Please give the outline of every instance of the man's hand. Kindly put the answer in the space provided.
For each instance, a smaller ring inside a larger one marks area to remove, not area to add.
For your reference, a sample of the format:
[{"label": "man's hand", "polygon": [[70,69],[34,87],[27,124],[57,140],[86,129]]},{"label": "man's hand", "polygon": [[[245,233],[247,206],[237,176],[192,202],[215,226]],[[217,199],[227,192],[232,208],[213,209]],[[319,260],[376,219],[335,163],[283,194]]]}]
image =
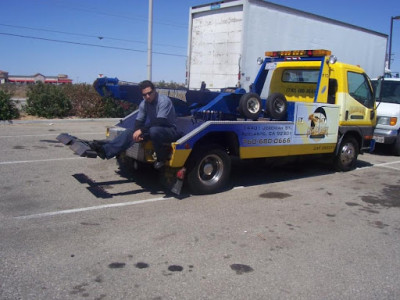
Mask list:
[{"label": "man's hand", "polygon": [[142,132],[139,128],[138,130],[136,130],[133,134],[133,139],[136,143],[137,142],[143,141]]}]

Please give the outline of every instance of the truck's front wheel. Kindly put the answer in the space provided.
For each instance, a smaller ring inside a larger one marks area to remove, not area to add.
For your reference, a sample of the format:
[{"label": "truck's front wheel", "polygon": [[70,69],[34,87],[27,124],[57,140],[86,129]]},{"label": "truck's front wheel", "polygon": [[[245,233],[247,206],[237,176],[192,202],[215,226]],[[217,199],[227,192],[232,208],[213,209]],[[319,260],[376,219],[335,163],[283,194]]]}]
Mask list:
[{"label": "truck's front wheel", "polygon": [[227,183],[230,175],[231,163],[230,157],[223,148],[216,145],[209,145],[211,146],[200,148],[195,152],[190,160],[188,173],[187,176],[187,180],[189,187],[194,194],[209,194],[217,192],[223,188]]},{"label": "truck's front wheel", "polygon": [[356,165],[357,159],[359,152],[359,148],[358,143],[355,138],[351,137],[345,137],[342,141],[336,154],[334,159],[334,163],[336,170],[341,171],[348,171],[354,169]]}]

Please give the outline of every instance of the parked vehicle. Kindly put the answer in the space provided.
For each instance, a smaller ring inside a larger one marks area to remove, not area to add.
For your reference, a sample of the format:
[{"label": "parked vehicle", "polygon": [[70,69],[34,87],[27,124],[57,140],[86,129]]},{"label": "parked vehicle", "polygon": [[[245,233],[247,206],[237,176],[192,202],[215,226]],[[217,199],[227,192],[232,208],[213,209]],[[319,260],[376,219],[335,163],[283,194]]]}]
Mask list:
[{"label": "parked vehicle", "polygon": [[[272,51],[278,49],[330,49],[342,62],[361,66],[371,78],[381,76],[384,72],[388,35],[343,22],[261,0],[235,0],[233,1],[220,1],[191,7],[189,14],[189,21],[187,63],[187,88],[192,89],[200,89],[203,81],[209,91],[217,91],[226,87],[240,87],[248,90],[250,84],[254,82],[258,67],[253,62],[266,51]],[[266,91],[263,96],[268,96]]]},{"label": "parked vehicle", "polygon": [[[381,88],[380,95],[377,99],[377,123],[374,132],[374,138],[376,143],[385,145],[386,147],[390,147],[394,155],[400,156],[400,78],[384,78],[381,83]],[[373,85],[376,86],[379,80],[372,80]]]}]

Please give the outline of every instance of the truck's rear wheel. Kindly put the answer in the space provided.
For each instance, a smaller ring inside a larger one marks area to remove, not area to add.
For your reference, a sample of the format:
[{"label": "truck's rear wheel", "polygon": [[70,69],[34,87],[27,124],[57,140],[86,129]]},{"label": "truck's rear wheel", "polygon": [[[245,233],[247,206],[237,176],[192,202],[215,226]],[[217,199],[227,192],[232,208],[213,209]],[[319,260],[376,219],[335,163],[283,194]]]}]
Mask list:
[{"label": "truck's rear wheel", "polygon": [[334,165],[337,171],[348,171],[354,169],[356,165],[357,159],[359,152],[359,148],[358,143],[355,138],[351,137],[345,137],[342,141],[340,145],[337,153],[334,158]]},{"label": "truck's rear wheel", "polygon": [[239,110],[242,115],[247,118],[253,120],[257,120],[261,111],[261,100],[258,94],[254,93],[245,93],[240,99],[239,106]]},{"label": "truck's rear wheel", "polygon": [[267,97],[266,101],[266,105],[267,115],[271,118],[277,120],[282,120],[286,119],[287,111],[287,101],[284,95],[280,93],[273,93]]},{"label": "truck's rear wheel", "polygon": [[231,163],[229,155],[225,152],[223,148],[216,145],[209,145],[211,146],[200,148],[195,152],[190,160],[187,178],[187,182],[192,192],[196,194],[208,194],[217,192],[223,188],[227,183],[230,175]]}]

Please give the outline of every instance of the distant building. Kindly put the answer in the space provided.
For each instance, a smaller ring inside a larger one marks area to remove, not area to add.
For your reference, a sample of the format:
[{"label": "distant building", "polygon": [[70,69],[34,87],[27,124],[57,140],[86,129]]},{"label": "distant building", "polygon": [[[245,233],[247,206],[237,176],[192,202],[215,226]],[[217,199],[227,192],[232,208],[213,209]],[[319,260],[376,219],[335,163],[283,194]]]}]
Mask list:
[{"label": "distant building", "polygon": [[7,72],[0,70],[0,84],[4,84],[5,83],[7,78],[8,78],[8,72]]},{"label": "distant building", "polygon": [[59,76],[46,76],[39,73],[37,73],[34,75],[11,75],[10,76],[8,72],[2,71],[0,69],[0,84],[8,83],[25,84],[33,84],[37,82],[42,82],[46,84],[71,84],[73,79],[68,79],[68,75],[62,74],[57,75]]}]

